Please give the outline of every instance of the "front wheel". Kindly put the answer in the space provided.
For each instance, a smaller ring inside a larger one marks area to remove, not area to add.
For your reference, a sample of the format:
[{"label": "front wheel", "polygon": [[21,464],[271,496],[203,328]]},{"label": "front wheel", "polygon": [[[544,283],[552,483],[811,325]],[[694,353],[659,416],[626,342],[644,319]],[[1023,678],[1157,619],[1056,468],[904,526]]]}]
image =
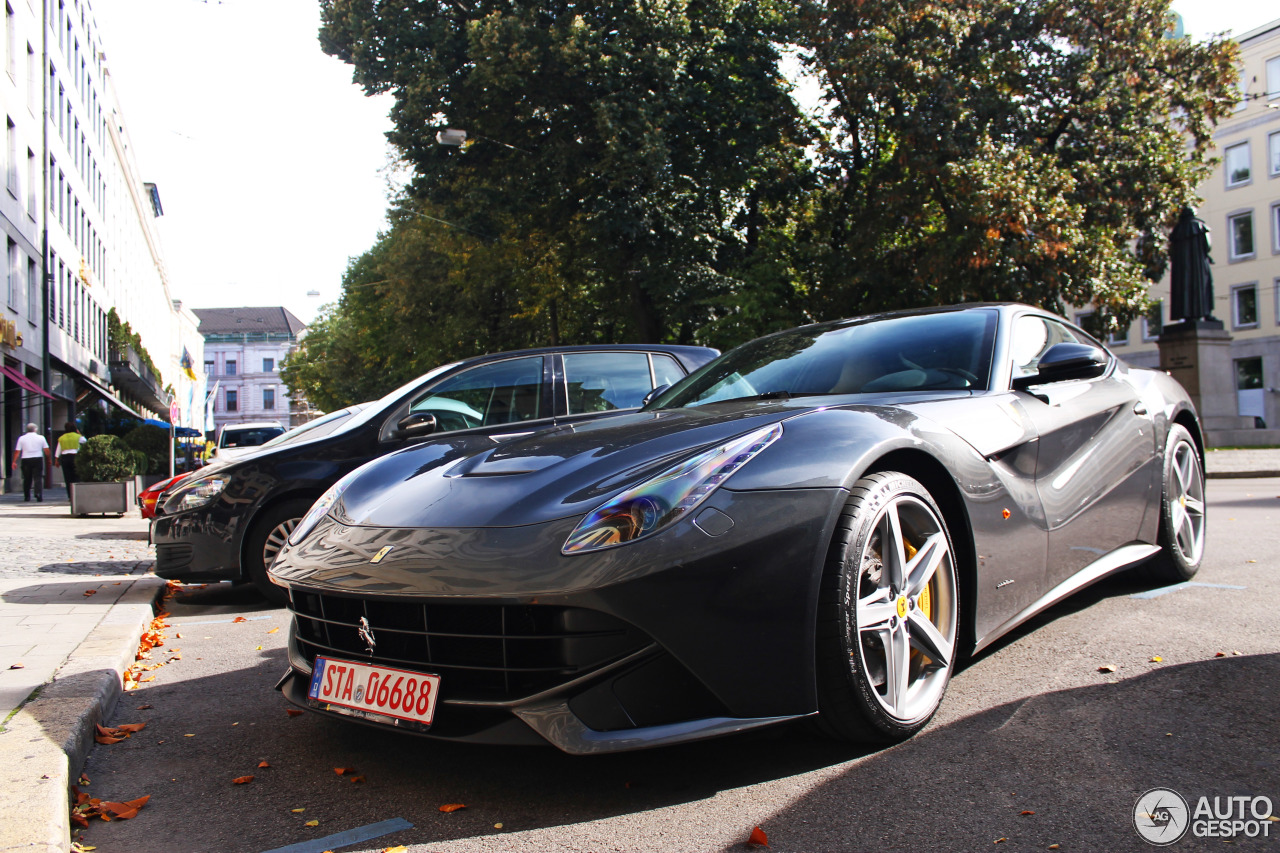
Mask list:
[{"label": "front wheel", "polygon": [[1162,495],[1158,543],[1162,551],[1143,566],[1143,572],[1152,582],[1177,583],[1187,581],[1197,573],[1203,557],[1205,538],[1205,480],[1200,454],[1189,432],[1182,426],[1175,424],[1169,428],[1164,458]]},{"label": "front wheel", "polygon": [[287,541],[288,537],[311,506],[311,502],[304,499],[287,501],[271,506],[255,521],[245,545],[243,568],[244,574],[273,605],[284,605],[287,601],[287,591],[271,582],[267,575],[267,570]]},{"label": "front wheel", "polygon": [[904,740],[924,727],[940,705],[957,657],[959,594],[957,570],[948,529],[935,502],[921,483],[904,474],[888,472],[866,476],[854,485],[830,547],[820,595],[817,646],[819,709],[818,726],[826,733],[849,741],[892,742]]}]

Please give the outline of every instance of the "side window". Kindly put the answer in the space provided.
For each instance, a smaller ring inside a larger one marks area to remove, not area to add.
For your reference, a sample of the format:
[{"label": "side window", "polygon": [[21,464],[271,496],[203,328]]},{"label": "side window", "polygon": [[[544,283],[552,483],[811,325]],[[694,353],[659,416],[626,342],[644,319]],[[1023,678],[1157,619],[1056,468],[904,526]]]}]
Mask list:
[{"label": "side window", "polygon": [[680,367],[674,358],[660,354],[652,354],[655,387],[666,385],[672,385],[684,378],[686,374]]},{"label": "side window", "polygon": [[543,360],[540,356],[509,360],[480,366],[446,379],[412,402],[408,411],[433,413],[437,420],[437,432],[521,422],[542,417],[542,398]]},{"label": "side window", "polygon": [[568,400],[568,414],[572,415],[638,407],[652,388],[648,357],[646,353],[568,353],[563,356]]},{"label": "side window", "polygon": [[1014,329],[1011,351],[1013,360],[1012,378],[1016,379],[1020,377],[1032,375],[1036,372],[1040,358],[1053,345],[1063,342],[1094,344],[1094,342],[1075,332],[1066,325],[1046,318],[1034,316],[1024,316],[1017,319]]}]

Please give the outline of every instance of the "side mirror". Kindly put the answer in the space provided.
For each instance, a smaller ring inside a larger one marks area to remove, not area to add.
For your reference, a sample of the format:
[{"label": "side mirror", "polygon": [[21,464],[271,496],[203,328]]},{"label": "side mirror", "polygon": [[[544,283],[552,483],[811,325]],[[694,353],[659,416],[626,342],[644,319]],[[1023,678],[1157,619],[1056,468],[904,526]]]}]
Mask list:
[{"label": "side mirror", "polygon": [[642,406],[647,405],[654,399],[667,390],[671,386],[668,384],[663,384],[654,388],[643,397]]},{"label": "side mirror", "polygon": [[434,432],[438,426],[436,416],[428,412],[417,412],[408,415],[397,422],[395,437],[400,438],[412,438],[425,436]]},{"label": "side mirror", "polygon": [[1014,389],[1021,390],[1033,386],[1063,381],[1094,378],[1106,372],[1110,357],[1100,348],[1086,344],[1070,342],[1063,342],[1051,346],[1040,359],[1036,375],[1015,378],[1012,384]]}]

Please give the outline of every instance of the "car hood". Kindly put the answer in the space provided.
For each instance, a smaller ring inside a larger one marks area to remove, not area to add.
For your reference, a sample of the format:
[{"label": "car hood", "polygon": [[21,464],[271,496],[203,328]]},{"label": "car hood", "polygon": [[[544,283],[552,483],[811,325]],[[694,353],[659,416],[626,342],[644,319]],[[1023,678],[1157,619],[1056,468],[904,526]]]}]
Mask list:
[{"label": "car hood", "polygon": [[702,448],[812,410],[813,406],[755,402],[637,413],[572,425],[564,425],[496,445],[482,435],[439,440],[384,457],[366,466],[346,488],[334,517],[344,524],[395,528],[450,527],[516,527],[585,514],[615,494],[651,476]]}]

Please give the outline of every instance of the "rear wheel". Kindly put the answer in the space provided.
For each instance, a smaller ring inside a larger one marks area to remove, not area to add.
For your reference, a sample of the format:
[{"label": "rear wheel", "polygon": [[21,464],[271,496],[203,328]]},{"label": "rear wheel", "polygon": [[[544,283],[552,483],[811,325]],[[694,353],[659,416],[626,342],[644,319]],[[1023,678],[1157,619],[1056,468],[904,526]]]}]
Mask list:
[{"label": "rear wheel", "polygon": [[819,710],[818,726],[827,734],[853,741],[894,742],[906,739],[924,727],[939,707],[957,657],[959,593],[951,540],[940,510],[922,484],[907,475],[889,472],[866,476],[853,487],[830,548],[820,596],[817,647]]},{"label": "rear wheel", "polygon": [[245,545],[243,570],[247,577],[272,604],[285,605],[288,597],[286,590],[270,582],[267,576],[267,569],[285,544],[290,534],[310,507],[311,502],[304,499],[294,499],[270,506],[255,522]]},{"label": "rear wheel", "polygon": [[1190,434],[1184,427],[1175,424],[1170,427],[1165,450],[1160,522],[1158,543],[1163,550],[1141,568],[1145,576],[1153,582],[1176,583],[1188,580],[1198,572],[1203,556],[1205,537],[1205,479],[1199,451]]}]

